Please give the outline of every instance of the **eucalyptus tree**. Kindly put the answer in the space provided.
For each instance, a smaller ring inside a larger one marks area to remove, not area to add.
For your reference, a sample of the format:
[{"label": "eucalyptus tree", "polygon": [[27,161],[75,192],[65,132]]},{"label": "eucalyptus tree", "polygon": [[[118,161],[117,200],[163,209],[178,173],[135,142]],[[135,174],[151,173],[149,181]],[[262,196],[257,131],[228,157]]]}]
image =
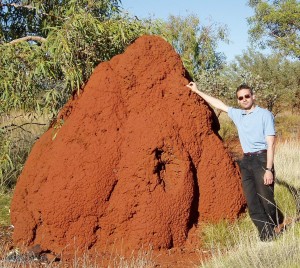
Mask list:
[{"label": "eucalyptus tree", "polygon": [[269,47],[276,50],[276,51],[295,58],[300,59],[300,2],[297,0],[249,0],[249,6],[253,8],[255,13],[254,15],[248,19],[251,27],[249,32],[252,40],[254,43],[258,43],[262,47]]},{"label": "eucalyptus tree", "polygon": [[0,60],[1,65],[0,76],[0,97],[1,105],[0,112],[16,109],[30,110],[34,109],[47,108],[52,111],[56,111],[69,98],[72,91],[80,89],[88,79],[93,69],[99,62],[104,61],[123,51],[127,44],[145,31],[144,27],[141,22],[124,15],[120,16],[119,1],[90,1],[86,0],[76,1],[71,0],[65,1],[19,1],[15,3],[8,1],[2,1],[1,8],[1,37],[0,52],[2,56]]},{"label": "eucalyptus tree", "polygon": [[[28,115],[36,116],[36,112],[43,112],[51,117],[56,115],[57,111],[72,95],[74,91],[79,93],[90,76],[95,66],[101,62],[108,60],[115,55],[123,52],[125,47],[136,38],[147,31],[143,22],[127,15],[120,8],[121,0],[102,0],[98,1],[82,0],[27,1],[23,0],[19,1],[3,0],[0,3],[0,112],[1,119],[0,124],[0,187],[6,181],[15,180],[19,171],[36,136],[31,134],[29,129],[23,126],[33,122],[32,116],[28,119]],[[12,120],[17,117],[20,123],[20,116],[23,117],[22,124]],[[16,137],[17,130],[23,130],[21,137]],[[28,140],[21,150],[21,141]],[[24,133],[28,133],[25,139]]]},{"label": "eucalyptus tree", "polygon": [[120,12],[120,8],[121,0],[106,0],[94,1],[80,0],[76,1],[64,0],[54,0],[48,1],[36,0],[32,1],[20,0],[2,0],[0,6],[0,27],[6,41],[10,41],[19,37],[28,36],[32,34],[37,35],[46,36],[51,28],[63,25],[67,17],[74,13],[81,12],[82,8],[86,13],[91,15],[101,21],[107,20],[115,14]]}]

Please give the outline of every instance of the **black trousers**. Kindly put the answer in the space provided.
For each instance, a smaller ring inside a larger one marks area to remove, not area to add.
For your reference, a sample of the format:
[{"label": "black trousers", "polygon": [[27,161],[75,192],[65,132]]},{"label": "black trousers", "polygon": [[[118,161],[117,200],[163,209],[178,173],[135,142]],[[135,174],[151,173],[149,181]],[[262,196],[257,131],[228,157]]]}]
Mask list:
[{"label": "black trousers", "polygon": [[242,183],[243,189],[247,204],[250,216],[253,222],[257,228],[259,232],[260,238],[263,241],[271,239],[274,235],[274,227],[283,222],[284,218],[282,213],[277,206],[274,199],[274,183],[271,185],[264,185],[264,180],[263,180],[265,172],[264,168],[266,167],[267,161],[267,156],[266,152],[260,154],[254,155],[244,155],[243,159],[239,163],[242,179]]}]

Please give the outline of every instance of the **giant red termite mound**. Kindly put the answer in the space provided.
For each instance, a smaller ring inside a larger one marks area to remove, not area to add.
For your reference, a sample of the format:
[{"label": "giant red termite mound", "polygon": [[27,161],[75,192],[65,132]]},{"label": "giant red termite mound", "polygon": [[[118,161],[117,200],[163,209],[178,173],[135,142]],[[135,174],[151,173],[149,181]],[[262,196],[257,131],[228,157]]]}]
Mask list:
[{"label": "giant red termite mound", "polygon": [[57,122],[35,143],[16,186],[11,207],[11,221],[14,226],[13,241],[18,245],[23,244],[27,246],[40,245],[42,250],[56,253],[67,252],[73,254],[76,247],[80,250],[107,249],[112,245],[130,249],[135,249],[149,244],[156,249],[165,249],[184,246],[191,228],[201,221],[217,221],[224,218],[235,219],[244,208],[244,199],[242,194],[238,170],[234,162],[226,151],[218,134],[218,123],[212,109],[198,96],[187,88],[189,77],[179,57],[171,46],[160,37],[152,36],[143,36],[130,45],[123,54],[116,56],[108,62],[101,63],[94,71],[80,96],[66,105],[58,117]]}]

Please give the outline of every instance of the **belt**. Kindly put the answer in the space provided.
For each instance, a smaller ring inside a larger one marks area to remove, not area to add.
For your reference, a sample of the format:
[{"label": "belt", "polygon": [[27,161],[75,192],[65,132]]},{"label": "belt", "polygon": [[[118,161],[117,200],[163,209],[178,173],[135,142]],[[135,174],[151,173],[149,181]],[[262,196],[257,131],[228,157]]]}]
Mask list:
[{"label": "belt", "polygon": [[244,153],[245,156],[249,156],[258,155],[264,153],[268,152],[267,151],[266,148],[265,150],[261,150],[254,152],[252,152]]}]

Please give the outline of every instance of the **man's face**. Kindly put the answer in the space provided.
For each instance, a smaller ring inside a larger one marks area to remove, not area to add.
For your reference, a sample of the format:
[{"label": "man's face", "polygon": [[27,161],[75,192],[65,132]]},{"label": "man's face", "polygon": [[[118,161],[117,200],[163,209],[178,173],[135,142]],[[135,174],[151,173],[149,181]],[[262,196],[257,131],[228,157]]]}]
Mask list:
[{"label": "man's face", "polygon": [[242,89],[237,92],[238,105],[239,104],[243,109],[247,110],[251,109],[254,103],[255,97],[256,96],[252,95],[249,89]]}]

